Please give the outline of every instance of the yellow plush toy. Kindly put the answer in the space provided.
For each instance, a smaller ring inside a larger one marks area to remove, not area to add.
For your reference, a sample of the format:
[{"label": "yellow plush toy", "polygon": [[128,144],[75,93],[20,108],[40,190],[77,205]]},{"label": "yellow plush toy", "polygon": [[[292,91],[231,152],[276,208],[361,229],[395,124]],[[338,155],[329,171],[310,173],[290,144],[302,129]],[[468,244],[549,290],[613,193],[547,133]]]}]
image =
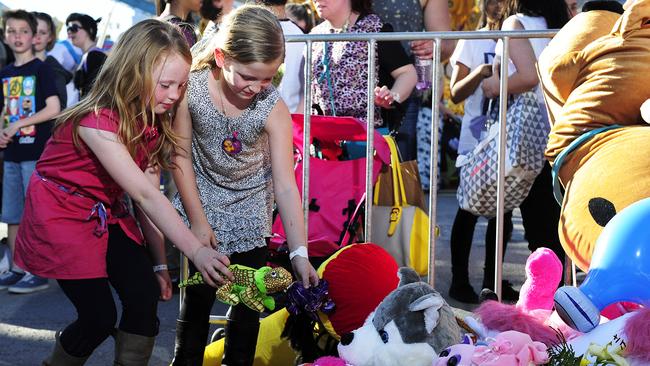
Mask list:
[{"label": "yellow plush toy", "polygon": [[[581,269],[587,271],[596,240],[606,223],[619,211],[642,198],[650,197],[650,128],[641,120],[640,106],[650,95],[650,79],[647,72],[650,62],[650,0],[629,1],[623,15],[605,11],[589,11],[574,18],[559,32],[540,57],[538,67],[550,115],[553,124],[546,152],[547,157],[559,171],[560,180],[565,189],[559,228],[560,239],[567,253]],[[581,137],[590,137],[579,143],[575,142]],[[589,132],[605,130],[590,136]],[[621,127],[606,129],[617,124]]]}]

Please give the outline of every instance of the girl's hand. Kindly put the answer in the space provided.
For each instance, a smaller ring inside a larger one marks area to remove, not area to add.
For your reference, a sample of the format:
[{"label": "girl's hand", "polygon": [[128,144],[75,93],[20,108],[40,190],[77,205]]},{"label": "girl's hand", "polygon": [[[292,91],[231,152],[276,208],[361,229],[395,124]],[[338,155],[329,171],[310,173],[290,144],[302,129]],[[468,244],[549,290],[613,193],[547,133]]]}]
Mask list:
[{"label": "girl's hand", "polygon": [[205,246],[209,248],[217,249],[218,244],[213,230],[207,221],[203,223],[191,226],[191,231],[199,241]]},{"label": "girl's hand", "polygon": [[230,261],[225,255],[221,254],[214,250],[205,246],[200,246],[199,248],[195,249],[190,258],[192,262],[195,266],[202,274],[204,281],[209,285],[216,288],[223,284],[228,280],[234,280],[233,276],[228,267],[230,265]]},{"label": "girl's hand", "polygon": [[500,92],[500,80],[497,75],[493,75],[482,82],[482,88],[485,98],[494,98],[499,96]]},{"label": "girl's hand", "polygon": [[160,289],[160,299],[163,301],[169,301],[172,297],[172,284],[171,279],[167,270],[156,271],[155,273]]},{"label": "girl's hand", "polygon": [[304,287],[307,288],[311,285],[315,286],[318,285],[319,280],[318,275],[316,271],[311,264],[307,258],[300,256],[295,256],[291,261],[293,271],[296,276],[298,281],[302,282]]},{"label": "girl's hand", "polygon": [[393,102],[400,102],[398,93],[393,93],[386,85],[381,87],[376,87],[374,91],[375,93],[375,99],[374,103],[378,106],[385,109],[389,109],[393,107]]}]

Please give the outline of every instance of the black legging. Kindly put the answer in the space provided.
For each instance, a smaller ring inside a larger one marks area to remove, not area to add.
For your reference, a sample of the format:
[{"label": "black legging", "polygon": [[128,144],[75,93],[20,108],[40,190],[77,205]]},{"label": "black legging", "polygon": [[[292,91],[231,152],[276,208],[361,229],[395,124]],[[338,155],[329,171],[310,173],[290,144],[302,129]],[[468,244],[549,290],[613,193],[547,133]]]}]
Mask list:
[{"label": "black legging", "polygon": [[[450,240],[451,252],[452,272],[453,276],[452,281],[457,284],[469,283],[469,271],[468,266],[474,232],[478,217],[468,211],[463,210],[459,208],[453,223]],[[491,284],[494,271],[495,250],[496,232],[496,218],[491,218],[488,222],[485,238],[484,284]],[[510,237],[513,229],[512,222],[512,212],[506,212],[504,215],[504,238],[503,251],[504,255]]]},{"label": "black legging", "polygon": [[[178,319],[196,324],[202,324],[205,328],[209,328],[209,317],[216,296],[215,289],[207,285],[187,286],[185,295]],[[259,268],[266,265],[267,255],[267,247],[262,247],[241,253],[233,253],[230,257],[231,264],[238,264],[254,268]],[[240,304],[231,308],[229,319],[246,322],[259,321],[260,313]],[[196,269],[190,261],[190,274],[196,272]],[[205,333],[207,336],[207,329]]]},{"label": "black legging", "polygon": [[[546,162],[541,172],[536,178],[528,195],[520,206],[522,220],[525,232],[525,238],[528,242],[531,252],[541,247],[545,247],[553,250],[563,264],[565,259],[565,253],[559,240],[558,225],[560,214],[560,207],[553,197],[551,170],[550,164]],[[463,282],[468,280],[468,263],[474,229],[478,217],[469,212],[459,209],[456,216],[452,229],[450,242],[451,246],[452,272],[455,281]],[[488,223],[486,235],[486,251],[484,274],[484,287],[493,288],[495,249],[496,221],[493,217]],[[506,212],[504,216],[504,255],[512,229],[511,212]]]},{"label": "black legging", "polygon": [[160,293],[160,289],[152,269],[152,263],[145,247],[137,244],[128,237],[118,225],[109,225],[109,237],[106,261],[108,278],[69,280],[58,280],[59,285],[75,307],[78,315],[77,320],[65,328],[60,337],[60,342],[66,352],[76,357],[85,357],[91,354],[114,330],[117,319],[117,312],[110,286],[115,289],[120,299],[122,307],[122,314],[118,328],[125,332],[150,337],[157,335],[159,323],[157,316],[157,306]]}]

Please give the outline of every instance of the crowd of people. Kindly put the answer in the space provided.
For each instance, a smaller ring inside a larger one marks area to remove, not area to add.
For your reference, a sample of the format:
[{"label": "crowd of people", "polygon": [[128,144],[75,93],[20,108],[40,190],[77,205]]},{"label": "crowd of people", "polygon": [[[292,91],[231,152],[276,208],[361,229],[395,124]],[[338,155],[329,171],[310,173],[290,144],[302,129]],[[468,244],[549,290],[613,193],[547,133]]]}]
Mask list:
[{"label": "crowd of people", "polygon": [[[305,287],[316,285],[319,279],[309,259],[299,193],[295,178],[290,113],[303,112],[303,89],[311,86],[314,108],[325,115],[350,116],[365,121],[367,108],[376,108],[373,123],[395,135],[404,161],[417,159],[417,119],[424,97],[416,89],[416,59],[433,59],[432,41],[378,42],[373,106],[367,106],[368,50],[364,42],[314,42],[311,64],[305,64],[305,45],[285,42],[283,35],[451,30],[447,1],[317,0],[310,2],[263,0],[235,8],[232,0],[158,0],[156,19],[143,20],[124,32],[110,52],[98,44],[100,18],[72,12],[65,21],[68,39],[56,40],[56,23],[47,13],[8,10],[3,13],[2,96],[3,127],[0,137],[3,159],[1,221],[8,225],[8,265],[0,275],[0,289],[15,293],[30,293],[48,288],[48,279],[55,279],[77,311],[77,319],[57,334],[55,346],[45,365],[82,365],[99,345],[113,333],[116,339],[116,365],[146,365],[158,333],[157,302],[170,299],[178,274],[178,249],[190,260],[190,272],[200,272],[208,285],[188,288],[178,317],[174,365],[196,365],[202,362],[216,286],[231,278],[230,263],[256,267],[266,265],[274,204],[283,218],[293,273]],[[466,154],[478,143],[469,130],[470,120],[486,112],[486,100],[499,96],[498,64],[511,62],[508,94],[533,91],[540,95],[535,63],[548,39],[511,39],[509,60],[502,60],[502,43],[487,39],[441,42],[441,55],[452,67],[450,86],[452,102],[466,101],[457,154]],[[576,0],[479,0],[481,16],[477,31],[556,29],[576,13]],[[547,163],[520,209],[530,250],[546,245],[564,259],[557,233],[559,207],[552,197],[550,167]],[[458,209],[451,234],[452,283],[448,295],[462,302],[477,303],[479,297],[469,281],[468,262],[477,215]],[[230,310],[225,332],[224,365],[252,365],[259,326],[259,314],[239,304]],[[483,288],[494,288],[495,219],[488,221]],[[503,287],[503,300],[516,300],[518,294],[506,280]],[[118,293],[122,308],[120,320],[110,288]],[[511,212],[507,212],[505,242],[512,231]],[[303,78],[305,68],[312,69],[309,86]]]}]

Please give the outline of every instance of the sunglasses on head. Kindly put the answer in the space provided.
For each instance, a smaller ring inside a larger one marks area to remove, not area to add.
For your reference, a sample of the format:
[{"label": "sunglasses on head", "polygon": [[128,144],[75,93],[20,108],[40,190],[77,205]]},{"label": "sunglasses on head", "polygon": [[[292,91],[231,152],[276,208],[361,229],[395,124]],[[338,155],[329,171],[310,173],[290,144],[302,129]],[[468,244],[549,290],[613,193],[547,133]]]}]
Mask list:
[{"label": "sunglasses on head", "polygon": [[67,32],[72,33],[76,33],[81,29],[85,29],[81,26],[76,24],[73,24],[67,27]]}]

